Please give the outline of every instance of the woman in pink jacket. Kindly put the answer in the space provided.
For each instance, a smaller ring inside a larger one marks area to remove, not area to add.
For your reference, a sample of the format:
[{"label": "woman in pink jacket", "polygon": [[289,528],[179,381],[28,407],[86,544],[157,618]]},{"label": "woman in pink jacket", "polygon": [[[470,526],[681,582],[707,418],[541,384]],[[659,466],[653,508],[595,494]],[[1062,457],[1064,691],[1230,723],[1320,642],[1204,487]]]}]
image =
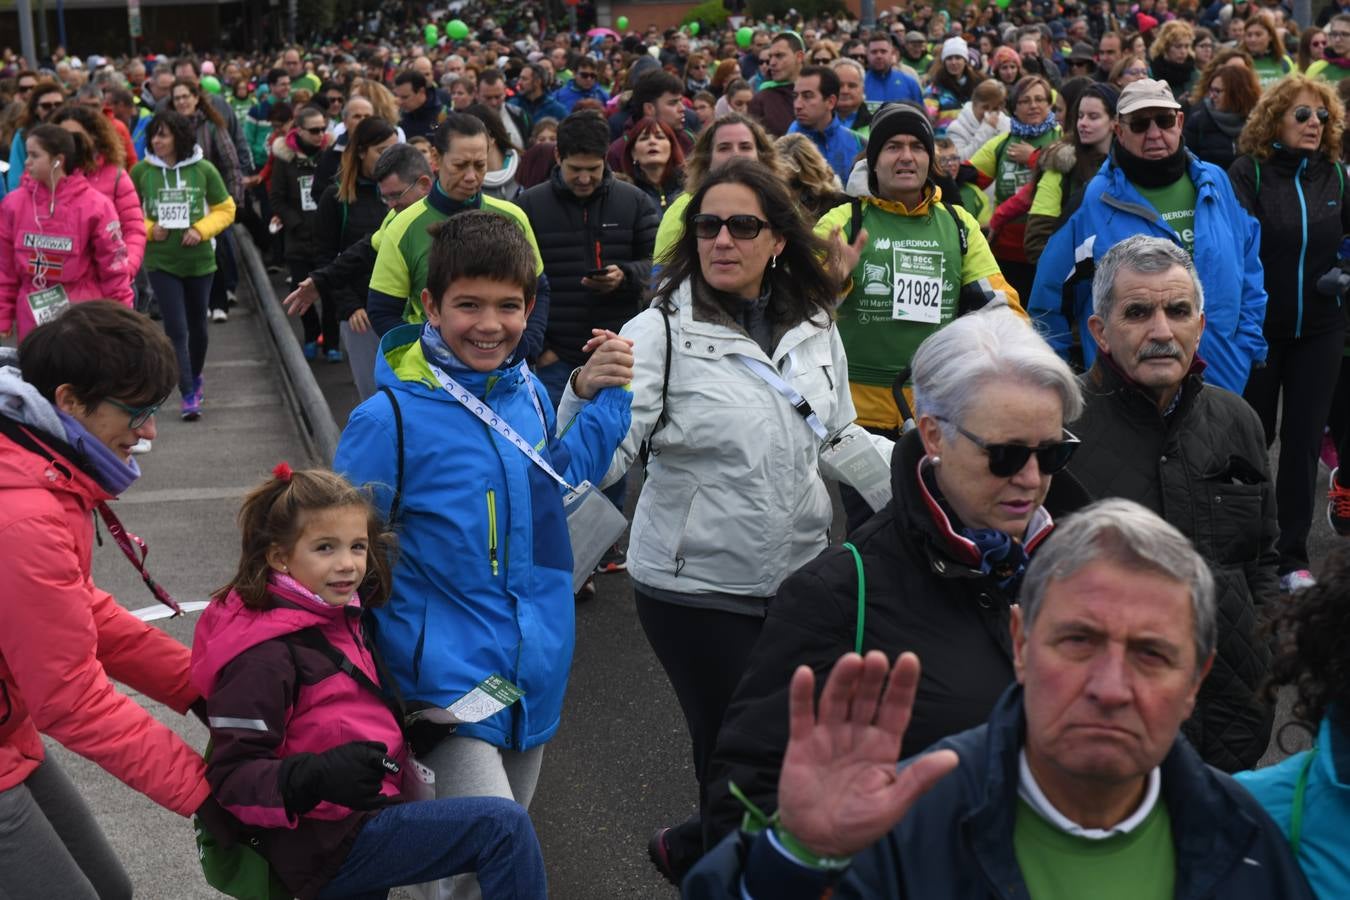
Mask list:
[{"label": "woman in pink jacket", "polygon": [[17,329],[20,339],[40,324],[52,321],[76,303],[103,297],[133,307],[132,271],[117,214],[112,202],[94,188],[80,170],[93,151],[88,142],[57,126],[45,124],[30,129],[26,136],[27,160],[19,188],[0,201],[0,337]]},{"label": "woman in pink jacket", "polygon": [[176,384],[176,354],[160,330],[145,317],[104,300],[76,305],[55,321],[35,328],[16,350],[0,349],[0,679],[0,897],[130,898],[133,886],[75,787],[43,746],[43,734],[92,761],[160,805],[185,817],[200,811],[215,830],[221,811],[211,800],[201,756],[111,682],[113,678],[182,714],[200,699],[189,680],[190,651],[169,635],[140,621],[91,580],[93,516],[133,483],[140,472],[129,451],[139,438],[155,437],[154,413]]},{"label": "woman in pink jacket", "polygon": [[95,150],[82,170],[92,186],[113,202],[127,249],[127,265],[133,279],[140,268],[145,254],[147,238],[144,218],[138,194],[129,173],[124,145],[108,117],[91,107],[68,104],[55,112],[50,121],[75,135],[83,135]]}]

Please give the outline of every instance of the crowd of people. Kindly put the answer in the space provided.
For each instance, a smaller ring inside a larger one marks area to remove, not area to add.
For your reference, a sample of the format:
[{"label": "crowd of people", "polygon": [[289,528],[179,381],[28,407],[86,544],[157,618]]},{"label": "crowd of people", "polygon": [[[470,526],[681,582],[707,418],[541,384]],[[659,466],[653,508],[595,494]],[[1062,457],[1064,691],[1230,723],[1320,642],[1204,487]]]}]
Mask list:
[{"label": "crowd of people", "polygon": [[[950,11],[919,1],[882,11],[872,26],[833,16],[566,33],[538,20],[419,22],[267,52],[49,58],[35,69],[5,50],[1,62],[0,337],[18,339],[0,358],[0,597],[12,626],[0,631],[0,896],[130,897],[130,880],[38,735],[56,738],[212,836],[211,854],[254,852],[287,895],[375,897],[406,883],[453,898],[546,897],[545,867],[527,812],[564,707],[578,604],[596,595],[596,579],[627,573],[641,626],[686,719],[696,783],[686,821],[656,824],[645,851],[659,873],[691,897],[1343,897],[1350,887],[1342,822],[1350,820],[1345,621],[1350,615],[1350,554],[1313,559],[1313,520],[1350,537],[1350,351],[1347,346],[1350,5],[1336,0],[1305,26],[1277,1],[1105,0],[1056,6],[1020,0]],[[106,503],[133,485],[175,387],[184,421],[209,414],[203,375],[212,328],[230,327],[243,240],[257,245],[301,325],[300,351],[317,365],[347,363],[358,397],[330,468],[277,470],[242,502],[240,567],[203,613],[190,650],[128,615],[90,576],[94,512],[143,565]],[[112,677],[208,724],[212,750],[204,757],[112,686]],[[1282,685],[1317,747],[1263,770]]]}]

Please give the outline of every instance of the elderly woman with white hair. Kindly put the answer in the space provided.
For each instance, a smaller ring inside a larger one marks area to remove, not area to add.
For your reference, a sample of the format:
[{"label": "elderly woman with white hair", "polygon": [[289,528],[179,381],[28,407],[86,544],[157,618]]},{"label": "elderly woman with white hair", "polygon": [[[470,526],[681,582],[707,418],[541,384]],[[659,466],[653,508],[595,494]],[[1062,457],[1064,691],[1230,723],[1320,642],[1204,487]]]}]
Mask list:
[{"label": "elderly woman with white hair", "polygon": [[704,817],[706,847],[737,827],[744,809],[730,785],[767,811],[772,810],[788,729],[788,684],[799,665],[812,666],[820,685],[840,654],[880,649],[891,659],[909,650],[923,658],[924,667],[901,757],[912,756],[939,739],[982,723],[1014,675],[1009,615],[1028,559],[1052,529],[1054,519],[1087,504],[1088,496],[1063,472],[1078,443],[1066,427],[1082,410],[1080,388],[1072,372],[1025,320],[1004,307],[963,316],[924,340],[912,360],[917,427],[903,436],[892,453],[892,502],[852,534],[852,542],[825,552],[783,581],[722,726],[708,779],[708,803]]}]

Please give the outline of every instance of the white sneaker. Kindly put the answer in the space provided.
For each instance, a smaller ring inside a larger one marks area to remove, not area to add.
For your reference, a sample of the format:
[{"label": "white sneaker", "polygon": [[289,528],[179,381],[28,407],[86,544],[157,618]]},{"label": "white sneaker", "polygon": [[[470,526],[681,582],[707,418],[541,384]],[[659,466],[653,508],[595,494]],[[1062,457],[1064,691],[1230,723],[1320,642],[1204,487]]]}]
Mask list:
[{"label": "white sneaker", "polygon": [[221,307],[211,311],[211,321],[218,323],[228,322],[228,314],[226,310]]},{"label": "white sneaker", "polygon": [[1279,577],[1280,593],[1293,594],[1315,585],[1316,580],[1308,569],[1302,569],[1289,572]]},{"label": "white sneaker", "polygon": [[152,441],[142,438],[134,445],[133,445],[130,452],[133,454],[142,454],[149,453],[152,448]]}]

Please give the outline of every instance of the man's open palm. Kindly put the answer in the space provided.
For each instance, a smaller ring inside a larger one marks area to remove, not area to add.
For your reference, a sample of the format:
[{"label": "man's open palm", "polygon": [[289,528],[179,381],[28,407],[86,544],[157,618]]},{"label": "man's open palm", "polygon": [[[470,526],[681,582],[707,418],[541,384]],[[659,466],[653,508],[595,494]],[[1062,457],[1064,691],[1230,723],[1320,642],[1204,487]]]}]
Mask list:
[{"label": "man's open palm", "polygon": [[888,664],[884,653],[872,650],[865,659],[850,653],[840,658],[829,675],[820,699],[818,716],[814,707],[814,673],[804,665],[794,673],[790,688],[790,736],[780,776],[778,800],[782,826],[810,850],[822,856],[848,857],[872,845],[900,821],[914,802],[957,765],[957,755],[949,749],[927,754],[896,772],[902,738],[908,726],[919,677],[919,659],[912,653],[902,654],[888,678]]}]

